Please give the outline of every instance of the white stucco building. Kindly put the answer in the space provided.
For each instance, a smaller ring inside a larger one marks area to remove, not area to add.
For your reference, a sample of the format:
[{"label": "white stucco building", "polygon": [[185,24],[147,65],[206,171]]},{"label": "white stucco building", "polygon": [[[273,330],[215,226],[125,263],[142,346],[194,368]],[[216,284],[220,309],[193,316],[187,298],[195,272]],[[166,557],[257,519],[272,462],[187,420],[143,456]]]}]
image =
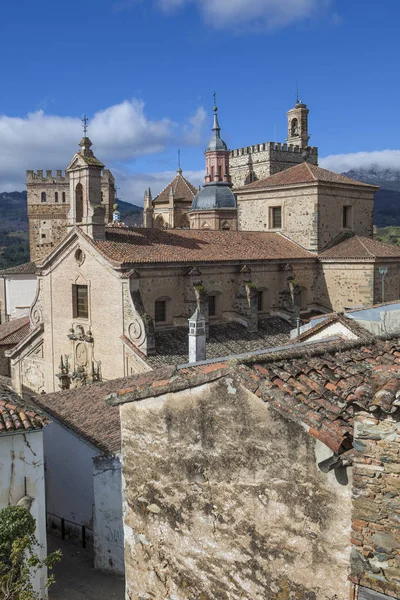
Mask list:
[{"label": "white stucco building", "polygon": [[36,272],[36,264],[31,262],[0,271],[0,299],[1,323],[17,318],[28,315],[30,307],[35,297],[37,281]]},{"label": "white stucco building", "polygon": [[[38,554],[43,560],[47,555],[45,504],[45,487],[43,441],[43,428],[46,423],[46,419],[38,413],[26,407],[18,396],[8,387],[0,384],[0,509],[20,503],[29,509],[36,522],[36,537],[39,543]],[[46,582],[46,571],[42,570],[37,573],[33,581],[35,590],[40,593],[41,598],[47,597],[44,587]]]},{"label": "white stucco building", "polygon": [[44,433],[44,450],[46,469],[46,497],[47,525],[49,529],[75,539],[78,545],[85,541],[88,547],[94,547],[94,568],[124,575],[124,544],[122,506],[120,417],[118,408],[106,405],[105,399],[108,394],[116,392],[126,384],[126,379],[118,379],[110,382],[36,396],[33,401],[51,420]]}]

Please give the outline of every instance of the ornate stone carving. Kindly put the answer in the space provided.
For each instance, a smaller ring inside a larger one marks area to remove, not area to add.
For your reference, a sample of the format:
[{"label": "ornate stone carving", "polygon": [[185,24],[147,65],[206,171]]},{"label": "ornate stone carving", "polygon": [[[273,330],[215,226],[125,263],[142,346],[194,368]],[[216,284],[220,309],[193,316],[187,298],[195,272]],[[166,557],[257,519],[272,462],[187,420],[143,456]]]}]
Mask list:
[{"label": "ornate stone carving", "polygon": [[78,343],[75,351],[76,361],[78,365],[83,367],[87,365],[87,352],[86,347],[84,343]]},{"label": "ornate stone carving", "polygon": [[33,303],[30,310],[30,322],[32,327],[36,327],[40,323],[43,321],[43,281],[39,278],[37,286],[36,295]]},{"label": "ornate stone carving", "polygon": [[33,361],[26,360],[24,364],[23,369],[23,385],[35,392],[41,392],[44,388],[44,375],[40,365],[39,365]]},{"label": "ornate stone carving", "polygon": [[[124,283],[123,288],[124,325],[124,333],[133,344],[145,354],[150,354],[154,351],[155,345],[154,327],[152,319],[145,311],[141,296],[139,289],[131,290],[128,283]],[[138,281],[136,277],[135,281]]]}]

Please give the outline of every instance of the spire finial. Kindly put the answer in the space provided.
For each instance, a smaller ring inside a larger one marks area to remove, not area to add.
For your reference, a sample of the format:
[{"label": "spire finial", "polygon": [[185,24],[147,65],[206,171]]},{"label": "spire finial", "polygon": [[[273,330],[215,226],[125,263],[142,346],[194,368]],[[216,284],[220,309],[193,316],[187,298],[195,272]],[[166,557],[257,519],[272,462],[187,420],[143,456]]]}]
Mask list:
[{"label": "spire finial", "polygon": [[217,112],[218,108],[216,102],[216,97],[217,95],[215,90],[213,95],[214,101],[214,111]]},{"label": "spire finial", "polygon": [[82,121],[84,125],[83,126],[84,137],[87,137],[88,124],[88,120],[89,120],[87,116],[85,114],[82,120]]},{"label": "spire finial", "polygon": [[182,174],[181,163],[181,158],[180,147],[178,150],[178,168],[177,172],[178,174]]}]

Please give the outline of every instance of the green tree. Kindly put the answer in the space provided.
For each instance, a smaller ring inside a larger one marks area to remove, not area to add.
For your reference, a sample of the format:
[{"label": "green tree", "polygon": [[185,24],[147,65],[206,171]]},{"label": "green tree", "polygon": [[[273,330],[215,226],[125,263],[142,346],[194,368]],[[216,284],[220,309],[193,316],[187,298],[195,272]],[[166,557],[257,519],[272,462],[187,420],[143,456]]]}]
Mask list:
[{"label": "green tree", "polygon": [[[46,567],[51,570],[52,566],[61,559],[61,552],[57,551],[42,560],[37,554],[38,542],[35,536],[35,520],[25,508],[10,506],[0,510],[0,600],[38,600],[39,594],[33,591],[31,580],[34,574],[40,569]],[[47,582],[47,587],[54,582],[54,577],[50,575]]]}]

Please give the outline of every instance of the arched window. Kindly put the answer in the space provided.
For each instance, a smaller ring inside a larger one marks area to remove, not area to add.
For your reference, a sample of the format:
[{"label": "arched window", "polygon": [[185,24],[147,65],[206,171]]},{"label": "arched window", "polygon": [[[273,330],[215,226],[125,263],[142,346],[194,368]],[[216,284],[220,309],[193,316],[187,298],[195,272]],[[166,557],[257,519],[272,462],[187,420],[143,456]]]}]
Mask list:
[{"label": "arched window", "polygon": [[65,203],[66,201],[66,193],[64,192],[62,192],[62,203]]},{"label": "arched window", "polygon": [[188,229],[190,226],[189,220],[187,214],[183,214],[180,220],[180,224],[179,227],[183,229]]},{"label": "arched window", "polygon": [[81,223],[83,220],[83,188],[82,184],[78,183],[75,190],[75,219],[77,223]]},{"label": "arched window", "polygon": [[291,136],[298,136],[299,134],[298,122],[297,118],[294,118],[291,122]]},{"label": "arched window", "polygon": [[165,228],[165,223],[163,218],[162,215],[158,215],[155,220],[155,227],[158,228]]},{"label": "arched window", "polygon": [[46,202],[46,192],[42,192],[41,195],[41,202],[44,203]]},{"label": "arched window", "polygon": [[55,192],[54,199],[56,204],[57,202],[58,204],[58,192]]}]

